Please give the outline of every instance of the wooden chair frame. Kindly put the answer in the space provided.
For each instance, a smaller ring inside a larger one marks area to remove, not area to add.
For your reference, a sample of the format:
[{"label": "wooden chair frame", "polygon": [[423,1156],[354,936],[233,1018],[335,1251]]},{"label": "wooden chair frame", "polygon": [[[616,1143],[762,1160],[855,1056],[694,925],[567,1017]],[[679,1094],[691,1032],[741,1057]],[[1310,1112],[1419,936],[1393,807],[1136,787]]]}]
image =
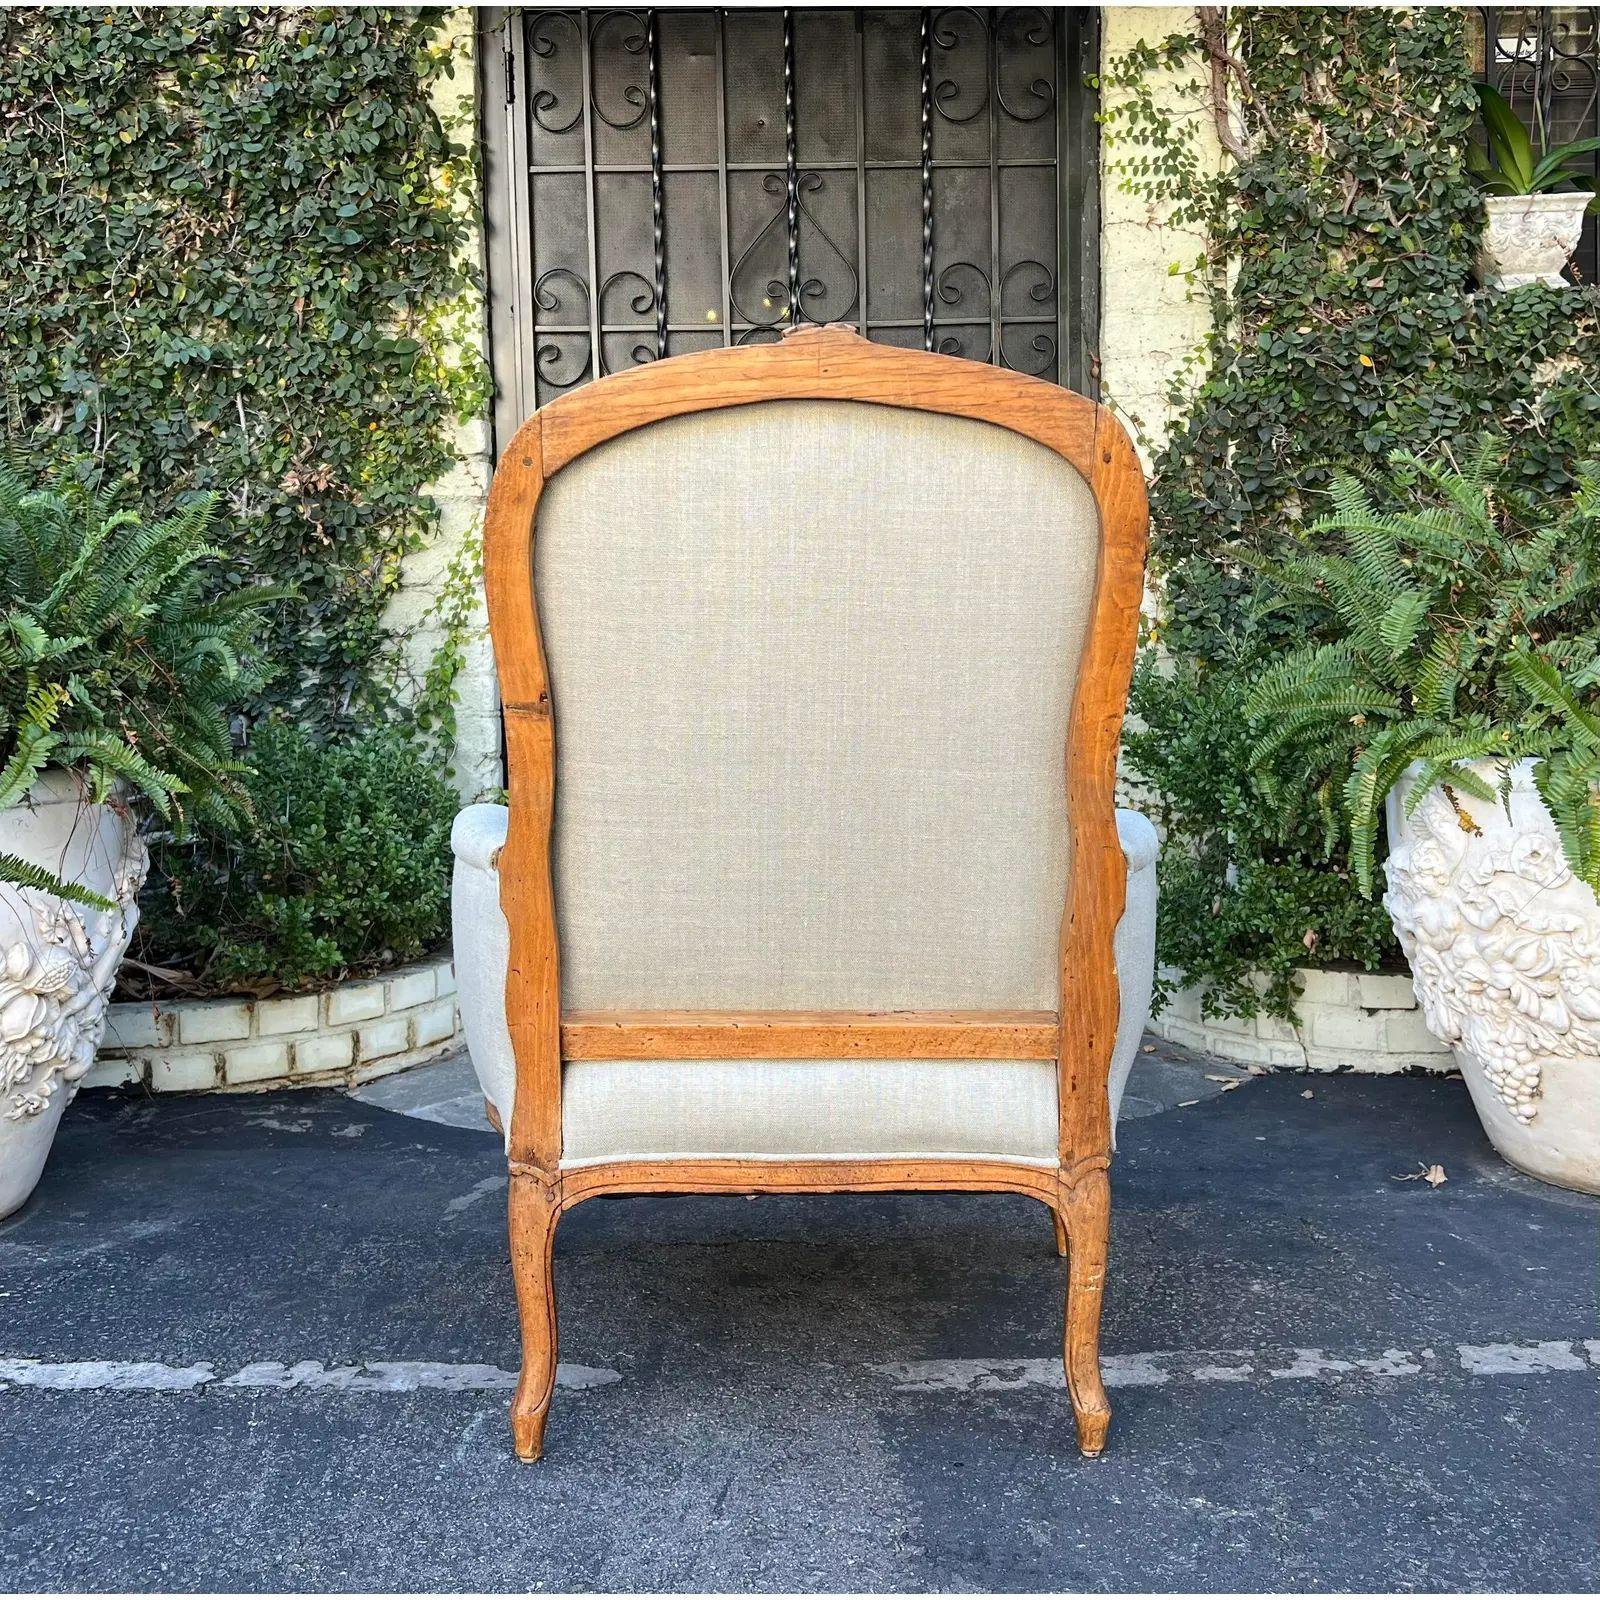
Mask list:
[{"label": "wooden chair frame", "polygon": [[[524,1356],[510,1415],[517,1454],[539,1458],[556,1372],[557,1330],[551,1266],[555,1227],[562,1211],[595,1195],[871,1191],[1011,1191],[1039,1199],[1053,1211],[1058,1248],[1069,1257],[1063,1361],[1083,1454],[1103,1449],[1110,1413],[1099,1369],[1099,1324],[1108,1239],[1111,1130],[1107,1082],[1120,1011],[1112,938],[1124,907],[1125,865],[1114,820],[1114,779],[1143,586],[1147,514],[1142,471],[1124,429],[1106,410],[1058,386],[991,366],[869,343],[847,328],[806,326],[773,344],[692,354],[632,369],[562,396],[530,417],[504,452],[493,480],[485,531],[487,607],[503,702],[509,770],[509,829],[497,868],[510,941],[505,1007],[517,1070],[509,1143],[511,1247]],[[1065,766],[1071,860],[1060,938],[1060,1002],[1058,1012],[602,1012],[561,1015],[557,919],[550,856],[555,774],[555,728],[533,584],[534,521],[545,481],[589,449],[662,418],[784,398],[861,402],[967,417],[1010,429],[1056,451],[1091,487],[1101,522],[1094,603],[1072,701]],[[990,1159],[742,1159],[618,1160],[562,1171],[562,1061],[590,1059],[1055,1059],[1059,1065],[1060,1167]]]}]

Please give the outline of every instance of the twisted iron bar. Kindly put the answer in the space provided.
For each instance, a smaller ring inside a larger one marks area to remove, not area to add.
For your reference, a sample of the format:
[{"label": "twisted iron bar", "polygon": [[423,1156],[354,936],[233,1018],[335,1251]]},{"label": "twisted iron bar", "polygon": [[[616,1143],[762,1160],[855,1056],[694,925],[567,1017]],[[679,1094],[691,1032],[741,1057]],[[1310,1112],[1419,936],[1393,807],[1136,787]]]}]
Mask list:
[{"label": "twisted iron bar", "polygon": [[932,148],[932,122],[933,100],[931,68],[932,12],[924,8],[920,20],[921,165],[922,241],[922,296],[924,349],[930,352],[934,350],[934,291]]},{"label": "twisted iron bar", "polygon": [[799,197],[795,108],[795,63],[792,9],[783,10],[783,65],[784,77],[787,255],[789,313],[791,325],[802,320],[799,251]]},{"label": "twisted iron bar", "polygon": [[664,359],[667,354],[668,309],[665,270],[665,240],[662,145],[659,103],[659,60],[655,9],[647,12],[646,44],[648,67],[648,102],[652,207],[652,237],[657,359]]}]

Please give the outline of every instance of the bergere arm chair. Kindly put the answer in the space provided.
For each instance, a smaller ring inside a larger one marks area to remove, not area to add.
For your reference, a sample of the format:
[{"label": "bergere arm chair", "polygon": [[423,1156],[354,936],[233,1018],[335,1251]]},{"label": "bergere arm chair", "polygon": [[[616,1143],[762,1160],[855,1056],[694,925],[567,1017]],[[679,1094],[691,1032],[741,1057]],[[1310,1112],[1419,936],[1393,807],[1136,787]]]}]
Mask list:
[{"label": "bergere arm chair", "polygon": [[456,953],[468,1046],[509,1155],[511,1246],[524,1360],[510,1415],[518,1455],[539,1457],[557,1364],[551,1245],[561,1212],[596,1195],[920,1190],[1018,1192],[1050,1207],[1067,1264],[1065,1370],[1082,1451],[1100,1452],[1110,1416],[1098,1356],[1114,1113],[1148,1009],[1153,954],[1155,833],[1141,817],[1114,811],[1113,786],[1143,582],[1147,502],[1127,435],[1105,410],[1057,386],[982,364],[868,343],[846,329],[807,327],[774,344],[676,357],[597,381],[542,408],[517,432],[494,477],[485,536],[489,616],[505,714],[510,807],[468,807],[456,826]]}]

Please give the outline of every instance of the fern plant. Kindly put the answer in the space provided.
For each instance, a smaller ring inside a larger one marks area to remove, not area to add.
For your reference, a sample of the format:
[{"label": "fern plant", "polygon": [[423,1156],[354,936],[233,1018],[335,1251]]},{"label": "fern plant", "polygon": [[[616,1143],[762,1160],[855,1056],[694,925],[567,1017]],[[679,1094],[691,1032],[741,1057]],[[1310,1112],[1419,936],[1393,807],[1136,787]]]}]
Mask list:
[{"label": "fern plant", "polygon": [[[180,834],[195,820],[234,818],[245,803],[241,764],[233,752],[226,710],[255,679],[241,661],[258,610],[286,593],[264,585],[211,594],[220,551],[206,541],[216,497],[202,496],[155,522],[63,473],[32,489],[14,459],[0,465],[0,812],[19,802],[46,766],[67,766],[82,775],[90,801],[104,801],[121,784]],[[0,852],[0,880],[103,905],[102,898],[15,856]]]},{"label": "fern plant", "polygon": [[[1484,445],[1462,466],[1396,453],[1378,505],[1369,486],[1345,473],[1332,482],[1333,511],[1307,527],[1296,552],[1278,563],[1259,563],[1266,607],[1291,606],[1325,616],[1332,639],[1289,652],[1255,678],[1244,707],[1259,733],[1249,757],[1270,793],[1315,797],[1330,841],[1347,830],[1353,872],[1364,895],[1372,894],[1379,825],[1386,796],[1413,763],[1421,769],[1407,799],[1408,812],[1435,786],[1488,801],[1509,792],[1511,763],[1533,757],[1535,782],[1556,820],[1572,869],[1600,891],[1600,705],[1591,693],[1600,682],[1600,478],[1591,467],[1570,500],[1554,504],[1503,486],[1491,449]],[[1490,784],[1471,763],[1496,762],[1499,781]]]}]

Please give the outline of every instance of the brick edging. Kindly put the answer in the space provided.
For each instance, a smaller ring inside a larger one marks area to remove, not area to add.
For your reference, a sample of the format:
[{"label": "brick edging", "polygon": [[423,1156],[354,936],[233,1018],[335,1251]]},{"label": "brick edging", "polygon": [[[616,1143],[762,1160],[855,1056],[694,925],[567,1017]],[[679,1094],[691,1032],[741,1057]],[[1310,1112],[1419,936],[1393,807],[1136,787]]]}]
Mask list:
[{"label": "brick edging", "polygon": [[1444,1072],[1456,1067],[1451,1050],[1428,1031],[1409,976],[1300,968],[1296,975],[1301,987],[1298,1028],[1265,1014],[1252,1019],[1202,1017],[1197,990],[1185,989],[1174,996],[1160,1017],[1150,1020],[1149,1031],[1173,1043],[1246,1065],[1384,1074],[1416,1069]]},{"label": "brick edging", "polygon": [[453,960],[447,954],[404,966],[382,976],[350,980],[318,993],[273,997],[116,1003],[109,1008],[103,1044],[83,1087],[141,1085],[153,1092],[260,1090],[305,1085],[356,1084],[445,1054],[460,1041],[460,1028]]}]

